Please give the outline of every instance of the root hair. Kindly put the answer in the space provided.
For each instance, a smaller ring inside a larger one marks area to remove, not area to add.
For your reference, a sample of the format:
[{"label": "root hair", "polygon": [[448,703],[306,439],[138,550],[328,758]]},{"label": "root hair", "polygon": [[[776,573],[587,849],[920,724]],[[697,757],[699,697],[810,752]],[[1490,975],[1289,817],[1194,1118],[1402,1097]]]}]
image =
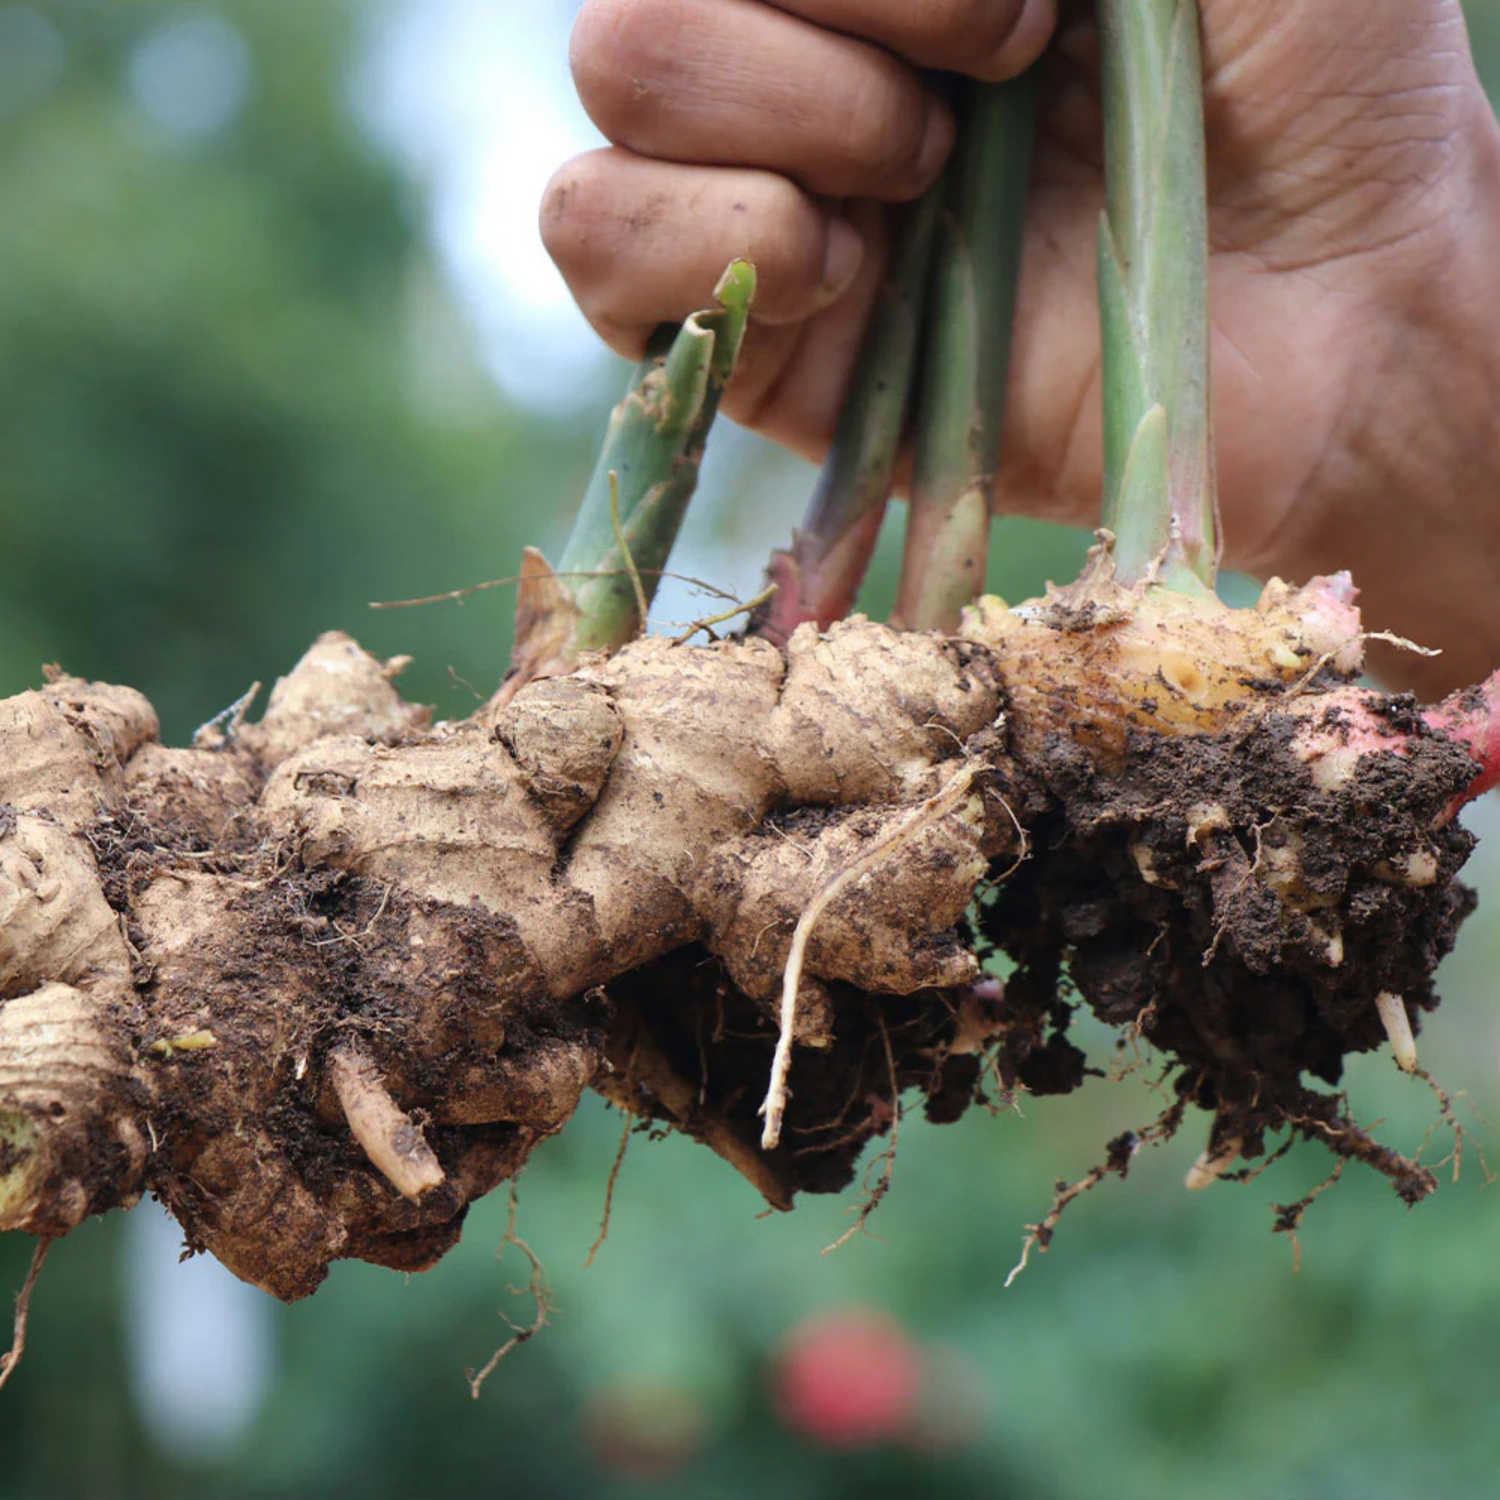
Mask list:
[{"label": "root hair", "polygon": [[26,1278],[16,1298],[12,1343],[6,1354],[0,1357],[0,1389],[4,1388],[21,1361],[25,1348],[31,1298],[53,1241],[48,1237],[39,1237]]}]

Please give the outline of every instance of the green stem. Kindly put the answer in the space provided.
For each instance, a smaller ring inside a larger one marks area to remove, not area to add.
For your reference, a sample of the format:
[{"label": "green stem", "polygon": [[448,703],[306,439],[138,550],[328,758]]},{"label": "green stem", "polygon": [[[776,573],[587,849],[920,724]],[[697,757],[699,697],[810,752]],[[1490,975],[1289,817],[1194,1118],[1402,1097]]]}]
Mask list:
[{"label": "green stem", "polygon": [[1035,71],[1004,84],[969,84],[960,108],[960,140],[938,247],[924,337],[912,488],[902,572],[893,622],[910,629],[953,631],[963,609],[983,588],[994,483],[1002,429],[1037,102]]},{"label": "green stem", "polygon": [[1105,481],[1102,523],[1115,534],[1116,575],[1129,583],[1152,577],[1187,592],[1212,587],[1217,567],[1216,514],[1208,367],[1207,251],[1201,48],[1196,0],[1098,0],[1106,148],[1106,211],[1100,226],[1098,261],[1104,366]]},{"label": "green stem", "polygon": [[644,626],[637,588],[649,603],[695,488],[708,432],[738,356],[755,288],[755,271],[749,263],[737,260],[727,270],[714,292],[720,306],[691,315],[680,327],[660,329],[623,399],[612,414],[606,438],[557,572],[578,610],[573,642],[576,650],[613,649],[633,638]]},{"label": "green stem", "polygon": [[755,632],[782,641],[802,622],[830,623],[848,614],[875,547],[904,428],[933,245],[943,205],[945,174],[910,208],[894,234],[893,260],[869,323],[824,466],[802,527],[795,532],[791,550],[774,553],[767,574],[777,590],[755,622]]}]

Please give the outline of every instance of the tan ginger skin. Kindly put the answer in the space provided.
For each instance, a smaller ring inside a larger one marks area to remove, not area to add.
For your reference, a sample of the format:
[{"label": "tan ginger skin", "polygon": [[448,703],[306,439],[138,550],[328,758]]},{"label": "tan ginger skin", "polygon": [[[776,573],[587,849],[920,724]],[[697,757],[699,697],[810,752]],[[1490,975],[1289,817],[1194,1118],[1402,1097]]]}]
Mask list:
[{"label": "tan ginger skin", "polygon": [[[1016,612],[986,600],[956,639],[904,634],[861,619],[798,631],[785,651],[757,639],[692,648],[649,639],[521,689],[506,706],[437,726],[398,697],[390,671],[341,634],[324,635],[275,691],[263,721],[185,750],[160,746],[154,710],[137,692],[64,678],[0,703],[0,1227],[51,1237],[150,1190],[233,1272],[285,1299],[308,1294],[341,1256],[421,1269],[456,1242],[466,1205],[515,1173],[593,1085],[627,1108],[668,1119],[710,1144],[781,1208],[800,1184],[790,1145],[762,1153],[752,1098],[735,1117],[711,1106],[665,1051],[612,1046],[620,976],[696,944],[767,1018],[766,1064],[792,930],[819,892],[904,818],[891,852],[829,902],[810,932],[797,1003],[790,1085],[794,1111],[803,1060],[837,1040],[851,999],[936,993],[955,1019],[931,1056],[977,1050],[1006,1036],[1005,1003],[977,1015],[967,999],[981,970],[963,919],[985,874],[1001,877],[1026,855],[1057,735],[1085,747],[1105,778],[1133,734],[1210,734],[1282,713],[1306,722],[1313,676],[1358,667],[1358,620],[1338,583],[1270,588],[1258,612],[1203,608],[1166,626],[1099,576]],[[1437,857],[1416,847],[1392,859],[1428,873]],[[1409,753],[1396,733],[1360,754]],[[943,798],[962,776],[973,792]]]}]

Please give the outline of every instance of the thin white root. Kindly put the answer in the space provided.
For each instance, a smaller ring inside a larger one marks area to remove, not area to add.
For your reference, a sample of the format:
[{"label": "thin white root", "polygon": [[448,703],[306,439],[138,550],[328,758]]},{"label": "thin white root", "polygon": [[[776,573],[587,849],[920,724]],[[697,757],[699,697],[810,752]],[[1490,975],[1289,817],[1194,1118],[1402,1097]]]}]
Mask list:
[{"label": "thin white root", "polygon": [[401,1196],[414,1201],[446,1180],[443,1170],[417,1125],[399,1108],[384,1086],[372,1061],[357,1048],[347,1045],[334,1050],[330,1058],[330,1077],[352,1133],[372,1164]]},{"label": "thin white root", "polygon": [[1376,1007],[1392,1047],[1394,1058],[1398,1066],[1407,1073],[1415,1072],[1418,1065],[1417,1049],[1405,1003],[1402,997],[1388,991],[1381,991],[1376,997]]},{"label": "thin white root", "polygon": [[1243,1142],[1241,1137],[1232,1137],[1222,1142],[1217,1149],[1204,1149],[1186,1175],[1183,1186],[1190,1191],[1198,1191],[1206,1188],[1216,1181],[1239,1160]]},{"label": "thin white root", "polygon": [[909,842],[923,827],[957,807],[982,768],[970,763],[954,775],[948,783],[885,833],[818,892],[801,915],[794,931],[785,968],[778,1021],[779,1035],[773,1060],[768,1091],[759,1113],[766,1120],[761,1141],[762,1151],[772,1151],[778,1146],[789,1092],[788,1083],[797,1011],[798,994],[807,945],[814,927],[826,909],[844,890],[870,872],[894,850]]},{"label": "thin white root", "polygon": [[1037,1235],[1033,1233],[1028,1233],[1023,1242],[1021,1254],[1018,1261],[1009,1272],[1003,1284],[1003,1289],[1008,1290],[1022,1273],[1027,1269],[1032,1248],[1037,1244]]}]

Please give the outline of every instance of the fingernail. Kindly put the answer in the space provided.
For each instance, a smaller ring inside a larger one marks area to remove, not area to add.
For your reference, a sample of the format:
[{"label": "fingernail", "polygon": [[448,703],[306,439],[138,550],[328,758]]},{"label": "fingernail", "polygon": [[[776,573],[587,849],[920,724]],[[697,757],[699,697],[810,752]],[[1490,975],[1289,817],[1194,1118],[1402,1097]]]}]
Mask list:
[{"label": "fingernail", "polygon": [[863,238],[846,219],[834,215],[829,222],[821,281],[815,299],[819,307],[827,306],[846,292],[857,274],[864,258],[865,250]]},{"label": "fingernail", "polygon": [[944,103],[935,99],[930,104],[923,140],[918,157],[917,171],[923,189],[937,178],[953,146],[955,130],[952,114]]},{"label": "fingernail", "polygon": [[977,76],[998,80],[1012,77],[1036,61],[1058,28],[1058,0],[1025,0],[1003,44],[987,69]]}]

